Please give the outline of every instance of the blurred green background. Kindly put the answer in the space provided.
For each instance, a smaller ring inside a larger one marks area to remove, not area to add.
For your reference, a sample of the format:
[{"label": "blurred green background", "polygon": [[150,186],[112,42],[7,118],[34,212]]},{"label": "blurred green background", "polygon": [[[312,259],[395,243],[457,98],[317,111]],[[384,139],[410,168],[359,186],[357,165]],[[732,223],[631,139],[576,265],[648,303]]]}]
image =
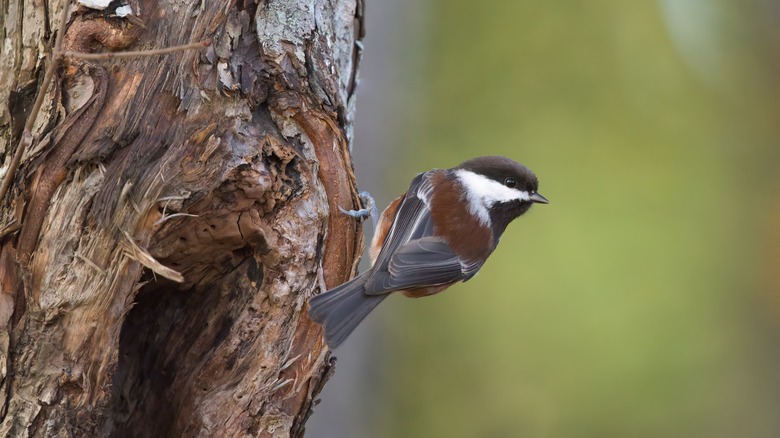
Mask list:
[{"label": "blurred green background", "polygon": [[574,1],[434,0],[426,3],[425,37],[404,47],[408,62],[423,73],[403,78],[403,88],[389,95],[404,113],[403,139],[392,153],[403,164],[386,173],[387,201],[405,189],[413,174],[436,167],[449,167],[475,155],[504,154],[528,165],[540,177],[540,192],[551,200],[550,206],[537,206],[509,227],[498,249],[477,277],[436,297],[416,300],[395,297],[380,309],[382,347],[377,358],[371,436],[397,437],[780,437],[780,310],[776,272],[780,258],[780,203],[778,198],[780,9],[778,2],[750,0]]}]

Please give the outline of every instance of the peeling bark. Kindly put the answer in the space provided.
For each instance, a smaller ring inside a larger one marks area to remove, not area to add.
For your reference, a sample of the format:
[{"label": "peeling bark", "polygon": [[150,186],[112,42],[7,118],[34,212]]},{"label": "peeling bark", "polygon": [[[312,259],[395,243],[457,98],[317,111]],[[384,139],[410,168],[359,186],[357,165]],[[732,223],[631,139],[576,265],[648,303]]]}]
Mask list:
[{"label": "peeling bark", "polygon": [[91,52],[161,48],[212,38],[213,44],[203,51],[103,62],[67,59],[50,90],[38,90],[55,35],[51,25],[64,3],[26,0],[16,2],[0,1],[0,24],[5,30],[0,56],[0,103],[0,145],[4,174],[36,92],[48,93],[34,130],[35,141],[25,155],[8,197],[0,201],[0,228],[17,221],[22,228],[0,240],[0,436],[188,436],[301,436],[315,399],[334,366],[317,325],[305,317],[305,299],[351,277],[362,248],[359,225],[345,215],[329,215],[340,206],[358,205],[349,152],[356,77],[362,33],[362,1],[289,0],[214,2],[128,2],[137,16],[131,21],[106,12],[74,7],[64,34],[63,50]]}]

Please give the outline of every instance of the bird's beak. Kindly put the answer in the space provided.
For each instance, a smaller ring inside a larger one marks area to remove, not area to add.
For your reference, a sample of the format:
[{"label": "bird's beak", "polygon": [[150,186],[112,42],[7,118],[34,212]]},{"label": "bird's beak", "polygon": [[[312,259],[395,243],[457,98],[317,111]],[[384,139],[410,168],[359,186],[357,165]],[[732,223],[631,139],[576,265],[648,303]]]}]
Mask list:
[{"label": "bird's beak", "polygon": [[534,203],[549,204],[549,202],[545,197],[538,193],[535,192],[530,194],[530,198],[529,199]]}]

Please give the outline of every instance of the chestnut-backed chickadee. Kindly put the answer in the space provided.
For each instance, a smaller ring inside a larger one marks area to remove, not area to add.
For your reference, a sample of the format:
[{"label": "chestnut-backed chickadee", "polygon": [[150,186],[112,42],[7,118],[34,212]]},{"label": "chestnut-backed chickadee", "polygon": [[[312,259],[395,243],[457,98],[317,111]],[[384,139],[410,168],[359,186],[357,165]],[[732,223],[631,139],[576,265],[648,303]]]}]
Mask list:
[{"label": "chestnut-backed chickadee", "polygon": [[538,181],[533,172],[524,166],[508,158],[499,156],[487,156],[471,159],[451,169],[436,169],[418,175],[413,179],[407,192],[389,205],[378,221],[370,249],[372,267],[353,279],[310,300],[309,316],[324,327],[326,341],[331,348],[336,348],[375,307],[392,292],[400,292],[409,297],[420,297],[439,293],[457,281],[466,281],[475,275],[496,247],[502,234],[510,222],[527,211],[533,203],[548,203],[548,199],[537,193]]}]

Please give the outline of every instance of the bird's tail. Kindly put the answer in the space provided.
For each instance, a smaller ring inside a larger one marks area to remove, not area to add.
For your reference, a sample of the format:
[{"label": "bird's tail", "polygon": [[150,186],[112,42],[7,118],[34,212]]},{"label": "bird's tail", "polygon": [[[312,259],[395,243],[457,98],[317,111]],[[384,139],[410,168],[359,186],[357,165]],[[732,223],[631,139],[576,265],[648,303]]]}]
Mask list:
[{"label": "bird's tail", "polygon": [[352,332],[357,326],[387,295],[366,295],[364,285],[369,277],[367,272],[331,290],[310,299],[308,313],[310,318],[324,327],[326,341],[329,347],[333,349],[339,346]]}]

